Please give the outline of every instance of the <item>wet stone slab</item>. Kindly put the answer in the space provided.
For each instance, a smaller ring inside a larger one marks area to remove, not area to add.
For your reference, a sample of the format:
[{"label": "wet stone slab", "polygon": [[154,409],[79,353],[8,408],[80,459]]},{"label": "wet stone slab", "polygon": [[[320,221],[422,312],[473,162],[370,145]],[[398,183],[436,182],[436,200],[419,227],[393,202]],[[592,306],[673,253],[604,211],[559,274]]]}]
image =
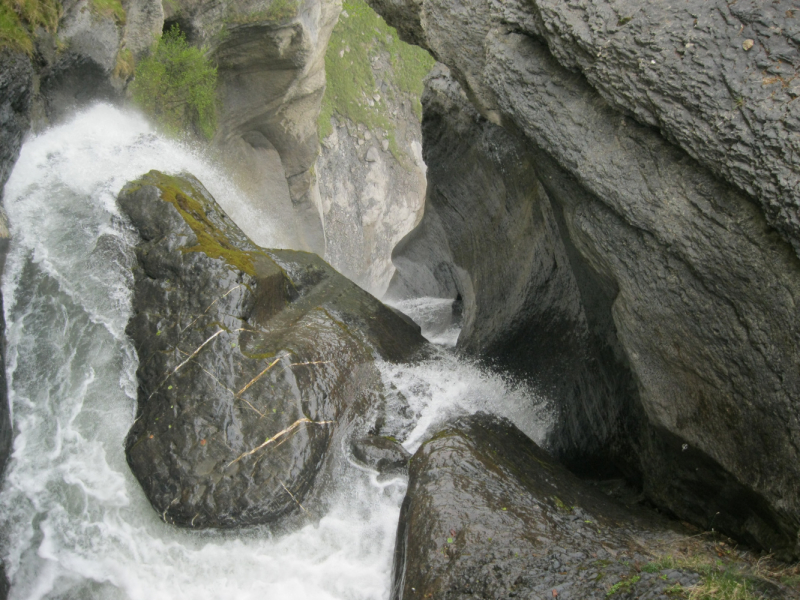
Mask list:
[{"label": "wet stone slab", "polygon": [[409,487],[402,507],[396,547],[392,593],[393,599],[462,598],[588,599],[613,597],[626,598],[662,598],[698,583],[700,576],[687,570],[653,567],[646,547],[655,541],[681,537],[668,522],[652,514],[622,506],[592,486],[573,476],[508,421],[480,413],[456,420],[423,445],[411,459]]}]

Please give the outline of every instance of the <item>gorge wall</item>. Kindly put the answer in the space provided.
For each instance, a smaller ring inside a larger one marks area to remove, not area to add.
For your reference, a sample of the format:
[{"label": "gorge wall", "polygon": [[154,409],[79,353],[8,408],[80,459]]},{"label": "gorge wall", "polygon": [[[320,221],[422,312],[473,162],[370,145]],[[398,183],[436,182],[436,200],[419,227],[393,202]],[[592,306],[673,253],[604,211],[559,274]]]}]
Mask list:
[{"label": "gorge wall", "polygon": [[372,5],[409,41],[422,45],[447,66],[430,79],[424,100],[423,145],[429,176],[424,222],[394,251],[398,271],[388,293],[401,296],[421,292],[464,300],[464,328],[458,346],[532,379],[553,396],[563,417],[550,446],[569,463],[599,477],[615,469],[640,480],[648,498],[658,506],[706,528],[721,529],[787,557],[800,555],[800,493],[798,473],[800,442],[797,299],[800,288],[797,227],[796,105],[797,21],[790,3],[710,2],[670,6],[657,2],[506,2],[370,0]]},{"label": "gorge wall", "polygon": [[362,0],[346,0],[326,52],[326,89],[319,121],[322,149],[317,165],[326,238],[325,257],[335,268],[378,297],[382,296],[394,272],[390,254],[396,243],[418,223],[422,215],[426,183],[420,132],[422,80],[435,62],[425,51],[400,41],[396,33]]}]

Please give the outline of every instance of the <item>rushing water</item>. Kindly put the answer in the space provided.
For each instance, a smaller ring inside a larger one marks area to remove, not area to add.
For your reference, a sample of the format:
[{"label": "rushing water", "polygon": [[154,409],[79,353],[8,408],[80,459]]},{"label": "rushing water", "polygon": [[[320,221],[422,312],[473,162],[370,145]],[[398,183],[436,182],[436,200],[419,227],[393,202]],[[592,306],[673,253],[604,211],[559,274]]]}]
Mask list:
[{"label": "rushing water", "polygon": [[[247,232],[263,245],[283,245],[264,215],[250,214],[231,183],[192,150],[156,136],[142,118],[101,104],[26,142],[4,193],[13,239],[3,284],[7,324],[7,366],[15,435],[13,451],[0,496],[0,550],[12,583],[11,598],[128,599],[374,599],[387,598],[395,530],[405,484],[404,480],[379,481],[375,473],[356,466],[334,494],[333,508],[322,519],[288,535],[274,536],[259,528],[231,533],[182,531],[163,523],[149,505],[125,461],[122,442],[135,414],[137,356],[124,332],[130,311],[130,249],[136,238],[120,222],[114,198],[124,183],[154,168],[173,173],[186,170],[196,175],[235,219],[259,226]],[[404,394],[415,418],[404,445],[413,452],[434,425],[453,415],[485,410],[507,415],[536,440],[544,435],[543,410],[529,391],[444,352],[438,357],[417,366],[380,365],[388,394]]]}]

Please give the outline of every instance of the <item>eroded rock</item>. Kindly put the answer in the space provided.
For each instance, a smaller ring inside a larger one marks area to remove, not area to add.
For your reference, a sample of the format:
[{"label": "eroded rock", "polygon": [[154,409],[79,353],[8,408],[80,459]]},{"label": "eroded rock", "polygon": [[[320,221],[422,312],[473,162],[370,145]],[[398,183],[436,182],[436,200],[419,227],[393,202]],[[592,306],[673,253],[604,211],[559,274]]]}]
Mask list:
[{"label": "eroded rock", "polygon": [[206,46],[218,68],[219,127],[214,139],[220,158],[257,209],[263,210],[265,220],[278,221],[287,233],[285,243],[321,254],[325,247],[318,185],[314,167],[319,151],[317,119],[325,86],[324,57],[330,35],[342,5],[337,0],[305,0],[265,3],[251,0],[226,0],[222,2],[206,3],[195,0],[179,0],[166,6],[165,25],[178,24],[192,43]]},{"label": "eroded rock", "polygon": [[352,440],[351,449],[355,458],[367,466],[376,470],[383,476],[388,476],[405,473],[410,455],[397,440],[373,434]]},{"label": "eroded rock", "polygon": [[314,255],[302,252],[264,250],[254,245],[222,212],[197,180],[188,176],[177,178],[153,172],[123,188],[118,203],[142,238],[135,251],[133,314],[127,329],[139,353],[137,418],[126,439],[127,460],[156,511],[168,522],[187,527],[231,527],[272,522],[292,511],[317,509],[312,493],[331,458],[329,448],[337,449],[352,424],[380,401],[380,377],[373,363],[376,356],[395,361],[407,358],[424,344],[417,330]]}]

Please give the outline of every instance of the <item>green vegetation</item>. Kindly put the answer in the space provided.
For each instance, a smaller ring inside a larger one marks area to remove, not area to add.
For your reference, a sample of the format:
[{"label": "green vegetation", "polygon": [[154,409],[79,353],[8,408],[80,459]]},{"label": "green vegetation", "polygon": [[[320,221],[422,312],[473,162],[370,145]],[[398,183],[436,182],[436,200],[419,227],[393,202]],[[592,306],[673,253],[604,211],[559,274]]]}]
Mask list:
[{"label": "green vegetation", "polygon": [[758,600],[764,597],[758,590],[759,584],[764,580],[752,573],[747,572],[734,562],[724,562],[720,560],[711,560],[707,555],[697,554],[676,558],[669,555],[643,566],[641,570],[645,572],[656,573],[665,569],[684,569],[696,572],[702,577],[699,584],[690,588],[683,588],[679,586],[674,586],[667,591],[673,594],[679,594],[690,600]]},{"label": "green vegetation", "polygon": [[572,513],[574,507],[567,506],[558,496],[552,496],[553,499],[556,506],[560,511],[568,513]]},{"label": "green vegetation", "polygon": [[159,41],[151,55],[140,61],[135,70],[135,78],[131,86],[134,102],[148,114],[169,134],[178,135],[187,130],[192,130],[210,140],[216,129],[216,92],[217,72],[201,49],[192,47],[186,41],[184,35],[175,24]]},{"label": "green vegetation", "polygon": [[265,10],[255,12],[248,14],[236,14],[227,18],[225,23],[240,24],[251,23],[265,21],[281,21],[295,17],[298,13],[299,5],[299,0],[273,0]]},{"label": "green vegetation", "polygon": [[641,575],[636,575],[628,579],[624,579],[613,585],[608,591],[606,595],[608,598],[620,592],[626,592],[630,591],[631,587],[637,583],[641,579]]},{"label": "green vegetation", "polygon": [[62,8],[59,0],[0,0],[0,49],[6,48],[32,55],[33,51],[33,44],[31,34],[38,26],[52,33],[56,31]]},{"label": "green vegetation", "polygon": [[121,0],[91,0],[91,9],[93,13],[102,16],[114,18],[117,23],[124,26],[126,19],[126,13],[120,1]]},{"label": "green vegetation", "polygon": [[261,252],[243,250],[209,219],[207,207],[202,195],[185,181],[156,171],[151,171],[140,180],[142,185],[155,185],[162,193],[162,200],[172,203],[197,237],[198,244],[183,251],[188,252],[202,252],[211,258],[221,258],[235,268],[252,276],[256,276],[254,262],[257,253],[265,256]]},{"label": "green vegetation", "polygon": [[115,66],[113,73],[116,78],[127,79],[135,73],[135,60],[131,51],[127,49],[121,49],[118,53]]},{"label": "green vegetation", "polygon": [[392,153],[399,159],[393,124],[386,105],[386,98],[380,97],[371,63],[382,56],[388,59],[393,75],[394,86],[413,103],[415,113],[421,118],[420,98],[423,86],[422,81],[434,64],[434,60],[426,51],[400,41],[395,29],[389,26],[362,0],[344,0],[343,11],[333,32],[325,58],[326,66],[327,86],[318,123],[319,137],[324,138],[332,132],[331,117],[337,115],[362,124],[372,131],[383,131],[388,138]]}]

